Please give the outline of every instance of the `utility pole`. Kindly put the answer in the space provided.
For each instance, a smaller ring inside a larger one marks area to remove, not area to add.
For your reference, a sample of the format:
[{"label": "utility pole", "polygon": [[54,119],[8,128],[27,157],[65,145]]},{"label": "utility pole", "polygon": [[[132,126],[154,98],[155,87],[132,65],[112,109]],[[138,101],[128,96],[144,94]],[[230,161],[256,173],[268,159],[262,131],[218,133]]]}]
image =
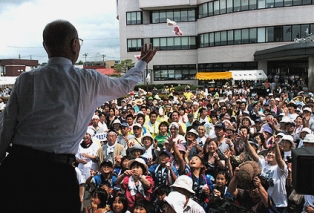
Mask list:
[{"label": "utility pole", "polygon": [[82,55],[85,57],[85,65],[86,63],[86,58],[88,54],[89,53],[86,53]]},{"label": "utility pole", "polygon": [[101,55],[103,59],[103,64],[105,67],[105,63],[104,58],[107,56],[104,54],[102,55]]}]

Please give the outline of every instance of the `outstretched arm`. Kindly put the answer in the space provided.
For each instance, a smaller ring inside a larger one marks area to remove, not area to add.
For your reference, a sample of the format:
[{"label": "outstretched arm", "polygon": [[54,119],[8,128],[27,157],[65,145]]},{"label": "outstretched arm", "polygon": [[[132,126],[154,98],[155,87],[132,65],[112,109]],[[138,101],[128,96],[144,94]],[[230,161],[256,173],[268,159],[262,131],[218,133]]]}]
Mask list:
[{"label": "outstretched arm", "polygon": [[241,131],[240,134],[240,138],[245,144],[246,148],[249,153],[249,154],[253,159],[254,161],[258,162],[259,158],[258,154],[256,152],[249,142],[248,143],[248,138],[247,133],[245,133]]},{"label": "outstretched arm", "polygon": [[231,195],[235,198],[237,198],[238,195],[237,182],[239,167],[236,167],[234,173],[234,175],[231,180],[228,186],[228,190]]},{"label": "outstretched arm", "polygon": [[273,145],[275,148],[275,154],[277,163],[280,169],[282,170],[284,169],[286,164],[285,165],[285,161],[282,158],[279,146],[278,145],[278,138],[275,138],[274,143],[274,145]]}]

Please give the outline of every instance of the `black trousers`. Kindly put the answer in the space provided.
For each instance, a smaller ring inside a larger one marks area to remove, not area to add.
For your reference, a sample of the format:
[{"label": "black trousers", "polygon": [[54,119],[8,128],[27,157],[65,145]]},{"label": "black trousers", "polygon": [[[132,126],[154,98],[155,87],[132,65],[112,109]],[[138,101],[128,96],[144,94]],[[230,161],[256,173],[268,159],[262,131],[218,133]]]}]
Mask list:
[{"label": "black trousers", "polygon": [[71,164],[52,161],[45,159],[35,158],[30,155],[28,158],[25,154],[21,155],[12,152],[4,159],[0,166],[0,194],[1,192],[0,212],[9,212],[18,213],[28,211],[34,213],[80,213],[79,185],[77,179],[75,169]]}]

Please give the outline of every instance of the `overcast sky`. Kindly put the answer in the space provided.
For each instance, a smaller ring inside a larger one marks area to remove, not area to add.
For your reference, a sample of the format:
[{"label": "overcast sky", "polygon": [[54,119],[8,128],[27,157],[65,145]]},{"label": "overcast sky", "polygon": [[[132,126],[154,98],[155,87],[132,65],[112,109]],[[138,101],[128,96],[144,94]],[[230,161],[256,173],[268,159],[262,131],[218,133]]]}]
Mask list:
[{"label": "overcast sky", "polygon": [[84,43],[81,49],[79,60],[85,61],[84,53],[87,53],[86,61],[99,61],[103,59],[102,55],[106,55],[105,60],[111,60],[109,59],[119,60],[119,28],[116,11],[116,0],[33,0],[0,0],[0,59],[11,59],[18,58],[20,54],[21,59],[32,59],[39,60],[39,63],[48,61],[47,55],[42,45],[42,32],[46,24],[57,19],[64,19],[70,21],[78,30],[79,37],[83,39]]}]

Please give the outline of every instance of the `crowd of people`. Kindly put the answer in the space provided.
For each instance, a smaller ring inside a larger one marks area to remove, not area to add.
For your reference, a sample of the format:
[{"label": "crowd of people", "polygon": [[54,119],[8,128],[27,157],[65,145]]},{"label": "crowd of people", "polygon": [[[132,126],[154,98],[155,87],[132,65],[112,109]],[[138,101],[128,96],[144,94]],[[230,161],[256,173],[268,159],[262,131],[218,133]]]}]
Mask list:
[{"label": "crowd of people", "polygon": [[[314,146],[314,117],[312,112],[314,108],[313,94],[298,90],[291,100],[285,92],[269,93],[265,96],[251,95],[248,89],[244,94],[237,88],[223,87],[223,96],[198,89],[193,92],[187,84],[184,93],[175,92],[175,87],[171,86],[165,97],[161,98],[155,93],[132,92],[118,104],[116,100],[109,101],[97,108],[76,155],[76,164],[80,178],[82,203],[91,194],[90,202],[85,202],[84,211],[91,212],[205,212],[314,212],[314,195],[304,195],[300,202],[295,202],[290,195],[293,191],[291,158],[293,149],[303,147]],[[246,161],[256,161],[263,172],[252,180],[252,188],[244,189],[237,185],[239,167]],[[101,202],[98,193],[107,194]]]},{"label": "crowd of people", "polygon": [[158,94],[158,90],[154,89],[152,93],[141,90],[132,92],[118,104],[116,98],[124,96],[133,89],[142,78],[145,68],[158,51],[158,47],[153,49],[151,44],[142,46],[139,59],[135,66],[120,78],[112,78],[101,74],[95,70],[79,69],[74,66],[79,56],[83,42],[74,26],[66,20],[56,20],[47,24],[43,31],[43,46],[49,58],[47,65],[21,74],[17,79],[10,93],[9,99],[0,115],[0,188],[5,194],[1,199],[0,208],[2,212],[21,212],[25,211],[55,213],[76,213],[80,211],[88,213],[121,213],[125,212],[138,213],[153,213],[158,212],[175,213],[190,212],[194,213],[211,212],[295,212],[310,213],[314,212],[314,195],[300,195],[293,189],[291,155],[293,149],[314,145],[313,93],[304,93],[298,84],[291,85],[287,88],[274,87],[267,81],[263,84],[268,92],[266,95],[251,94],[251,85],[242,84],[235,88],[225,84],[220,93],[198,88],[195,92],[187,84],[182,95],[172,86],[167,89],[166,97]]}]

